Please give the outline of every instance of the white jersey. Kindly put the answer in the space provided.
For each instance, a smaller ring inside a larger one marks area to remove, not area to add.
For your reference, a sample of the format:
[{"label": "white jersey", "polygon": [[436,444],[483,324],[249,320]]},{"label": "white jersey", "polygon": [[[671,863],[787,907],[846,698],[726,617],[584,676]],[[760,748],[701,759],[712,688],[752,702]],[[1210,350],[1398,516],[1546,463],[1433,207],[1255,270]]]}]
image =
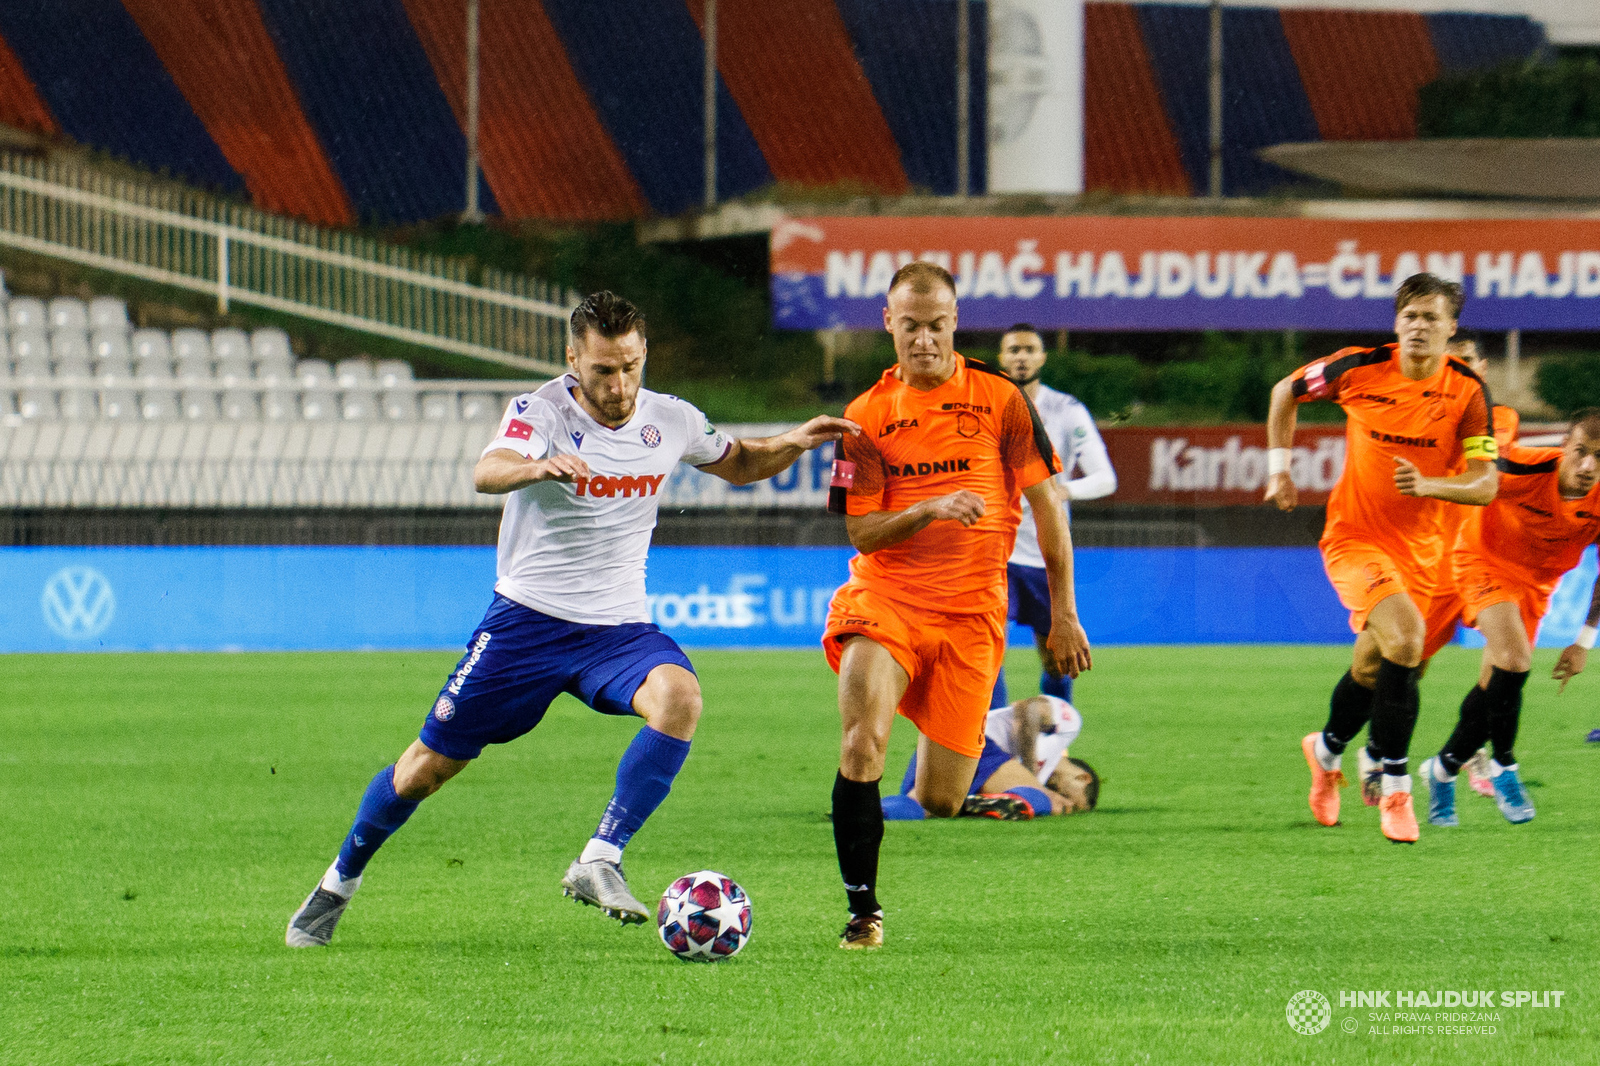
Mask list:
[{"label": "white jersey", "polygon": [[[1115,492],[1116,478],[1107,451],[1088,409],[1074,397],[1040,384],[1033,402],[1061,463],[1061,472],[1056,478],[1066,500],[1100,498]],[[1010,563],[1042,569],[1045,564],[1038,545],[1034,519],[1026,497],[1022,501],[1023,513]],[[1072,478],[1074,468],[1082,469],[1082,477]]]},{"label": "white jersey", "polygon": [[503,448],[536,460],[564,454],[582,457],[593,475],[571,483],[544,481],[507,494],[499,533],[496,592],[549,616],[584,624],[616,624],[650,621],[645,590],[646,557],[656,521],[662,485],[680,461],[696,465],[715,464],[728,454],[733,442],[692,405],[677,398],[641,389],[630,421],[614,429],[594,421],[571,396],[577,379],[566,374],[510,402],[496,436],[483,453]]},{"label": "white jersey", "polygon": [[[1050,733],[1040,732],[1035,743],[1035,767],[1028,768],[1035,772],[1041,784],[1047,783],[1082,728],[1082,717],[1071,704],[1057,697],[1044,696],[1050,702],[1054,723],[1054,731]],[[1012,737],[1014,710],[1011,705],[988,711],[985,732],[986,739],[994,743],[1007,754],[1014,756]]]}]

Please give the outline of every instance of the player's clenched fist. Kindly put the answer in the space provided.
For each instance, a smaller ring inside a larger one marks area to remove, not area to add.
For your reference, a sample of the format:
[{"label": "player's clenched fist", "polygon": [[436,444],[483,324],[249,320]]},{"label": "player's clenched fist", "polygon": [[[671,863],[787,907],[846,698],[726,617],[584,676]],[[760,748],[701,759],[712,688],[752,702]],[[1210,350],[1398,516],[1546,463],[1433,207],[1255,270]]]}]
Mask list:
[{"label": "player's clenched fist", "polygon": [[1397,489],[1401,495],[1414,497],[1424,495],[1423,490],[1425,478],[1415,464],[1402,456],[1394,456],[1394,481]]},{"label": "player's clenched fist", "polygon": [[1288,472],[1282,472],[1269,475],[1263,501],[1275,503],[1280,511],[1291,512],[1297,504],[1297,489]]},{"label": "player's clenched fist", "polygon": [[969,490],[961,490],[926,501],[927,512],[933,521],[946,520],[958,521],[964,526],[972,526],[986,513],[986,506],[981,496]]},{"label": "player's clenched fist", "polygon": [[571,482],[578,478],[590,476],[591,472],[585,461],[575,455],[559,454],[545,460],[531,460],[528,464],[529,483],[552,481]]}]

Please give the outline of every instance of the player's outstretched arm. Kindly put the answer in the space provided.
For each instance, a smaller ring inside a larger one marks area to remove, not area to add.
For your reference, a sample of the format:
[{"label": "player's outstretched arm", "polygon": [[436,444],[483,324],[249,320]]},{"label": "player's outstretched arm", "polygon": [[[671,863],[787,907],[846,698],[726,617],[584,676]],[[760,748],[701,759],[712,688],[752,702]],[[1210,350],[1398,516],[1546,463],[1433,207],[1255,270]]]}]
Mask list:
[{"label": "player's outstretched arm", "polygon": [[1424,476],[1412,462],[1402,456],[1394,456],[1396,489],[1403,495],[1435,498],[1458,504],[1483,506],[1493,501],[1498,487],[1498,471],[1494,463],[1484,459],[1468,459],[1466,471],[1453,476],[1432,478]]},{"label": "player's outstretched arm", "polygon": [[839,441],[845,434],[856,435],[860,433],[859,425],[846,419],[827,416],[819,416],[788,432],[773,437],[735,440],[726,456],[717,462],[699,468],[735,485],[745,485],[774,476],[789,467],[805,452],[826,443]]},{"label": "player's outstretched arm", "polygon": [[862,554],[866,555],[906,540],[936,521],[956,521],[969,528],[985,514],[986,506],[981,496],[967,490],[960,491],[920,502],[900,511],[876,511],[863,515],[846,515],[846,529],[852,545]]},{"label": "player's outstretched arm", "polygon": [[1075,678],[1092,666],[1089,642],[1078,618],[1075,596],[1071,536],[1054,479],[1047,479],[1023,490],[1035,518],[1037,538],[1046,569],[1051,597],[1051,626],[1045,649],[1055,658],[1059,672]]},{"label": "player's outstretched arm", "polygon": [[496,449],[481,457],[474,469],[474,484],[476,491],[486,494],[505,494],[539,482],[552,480],[570,482],[577,478],[590,476],[590,469],[581,458],[571,455],[558,455],[546,460],[529,459],[509,449]]},{"label": "player's outstretched arm", "polygon": [[[1275,454],[1282,455],[1292,447],[1296,427],[1298,403],[1293,393],[1294,376],[1290,375],[1280,380],[1272,389],[1267,424],[1267,440],[1270,457]],[[1283,512],[1291,512],[1297,504],[1297,490],[1292,480],[1289,470],[1285,469],[1269,473],[1263,501],[1273,503]]]},{"label": "player's outstretched arm", "polygon": [[[1588,649],[1583,643],[1575,642],[1562,651],[1552,673],[1552,678],[1561,682],[1559,691],[1563,691],[1567,682],[1586,668]],[[1593,642],[1593,631],[1600,623],[1600,577],[1598,575],[1591,594],[1591,600],[1584,627],[1588,630],[1589,643]],[[1580,633],[1580,640],[1584,639],[1585,634]]]}]

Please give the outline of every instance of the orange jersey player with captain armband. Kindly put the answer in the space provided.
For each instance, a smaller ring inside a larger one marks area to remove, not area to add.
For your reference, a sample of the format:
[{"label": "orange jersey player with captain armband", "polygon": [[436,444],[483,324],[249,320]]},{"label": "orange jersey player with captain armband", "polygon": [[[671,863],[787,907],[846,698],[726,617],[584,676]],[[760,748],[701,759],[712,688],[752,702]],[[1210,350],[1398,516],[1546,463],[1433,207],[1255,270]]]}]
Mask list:
[{"label": "orange jersey player with captain armband", "polygon": [[[1464,623],[1481,631],[1486,641],[1480,678],[1462,702],[1456,728],[1440,752],[1418,767],[1429,787],[1429,823],[1441,827],[1457,826],[1453,780],[1482,744],[1491,740],[1495,749],[1489,775],[1497,805],[1507,821],[1518,825],[1534,818],[1534,807],[1521,783],[1514,747],[1534,640],[1557,582],[1580,562],[1584,550],[1600,537],[1600,410],[1590,409],[1575,414],[1561,448],[1507,447],[1497,461],[1500,477],[1497,499],[1466,517],[1451,559]],[[1554,676],[1563,683],[1581,669],[1593,628],[1558,661]]]},{"label": "orange jersey player with captain armband", "polygon": [[1046,646],[1061,671],[1075,677],[1090,665],[1088,641],[1078,621],[1072,583],[1071,541],[1053,477],[1060,467],[1037,413],[1015,382],[953,351],[956,316],[955,282],[946,270],[931,263],[913,262],[896,273],[887,296],[884,324],[893,337],[898,363],[845,409],[862,433],[844,440],[830,497],[835,509],[842,503],[851,542],[860,553],[850,562],[851,578],[835,595],[822,640],[829,663],[838,673],[843,738],[831,805],[836,848],[852,916],[840,943],[848,949],[882,946],[882,913],[874,892],[883,822],[879,791],[890,728],[897,710],[919,728],[918,772],[911,796],[932,817],[950,817],[961,811],[983,750],[988,705],[1004,652],[1007,602],[1006,566],[1021,518],[1021,497],[1029,499],[1049,580],[1053,619]]},{"label": "orange jersey player with captain armband", "polygon": [[1364,797],[1381,808],[1381,832],[1391,841],[1413,843],[1418,837],[1407,752],[1418,714],[1417,679],[1424,652],[1426,626],[1423,613],[1434,595],[1443,555],[1443,509],[1450,503],[1482,506],[1492,500],[1497,483],[1491,402],[1484,382],[1463,364],[1446,356],[1446,345],[1456,329],[1463,298],[1462,287],[1427,273],[1406,278],[1395,295],[1397,343],[1371,349],[1346,349],[1301,368],[1274,386],[1268,423],[1269,471],[1266,499],[1286,511],[1296,506],[1296,490],[1288,471],[1297,403],[1324,398],[1340,404],[1347,417],[1345,468],[1329,500],[1321,550],[1326,571],[1357,632],[1351,667],[1333,690],[1327,727],[1302,739],[1302,750],[1313,775],[1309,803],[1319,823],[1338,824],[1342,750],[1370,720],[1369,742],[1360,755]]}]

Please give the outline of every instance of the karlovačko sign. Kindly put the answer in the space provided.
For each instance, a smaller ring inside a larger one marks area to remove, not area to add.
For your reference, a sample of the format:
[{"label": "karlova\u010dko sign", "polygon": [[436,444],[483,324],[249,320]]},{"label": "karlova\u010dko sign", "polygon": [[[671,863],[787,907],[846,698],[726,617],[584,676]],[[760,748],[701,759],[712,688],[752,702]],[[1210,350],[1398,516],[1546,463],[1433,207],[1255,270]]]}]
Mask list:
[{"label": "karlova\u010dko sign", "polygon": [[795,329],[881,329],[885,293],[896,268],[917,258],[935,261],[952,271],[957,281],[962,328],[998,330],[1022,320],[1043,328],[1097,330],[1283,329],[1381,331],[1392,329],[1394,288],[1407,276],[1425,270],[1465,284],[1467,297],[1462,326],[1487,330],[1600,330],[1600,219],[1381,221],[1377,220],[1071,217],[975,218],[811,217],[780,221],[771,235],[771,289],[776,327]]}]

